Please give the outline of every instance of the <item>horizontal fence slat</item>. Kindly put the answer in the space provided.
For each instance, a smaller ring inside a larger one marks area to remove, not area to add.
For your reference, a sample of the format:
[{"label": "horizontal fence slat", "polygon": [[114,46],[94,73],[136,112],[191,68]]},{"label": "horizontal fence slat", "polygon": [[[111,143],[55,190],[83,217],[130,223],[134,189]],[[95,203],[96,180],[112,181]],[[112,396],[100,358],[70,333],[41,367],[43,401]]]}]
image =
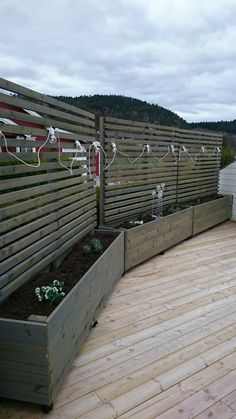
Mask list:
[{"label": "horizontal fence slat", "polygon": [[[0,78],[0,88],[13,94],[0,93],[0,117],[14,121],[17,125],[0,122],[0,128],[7,138],[0,137],[0,188],[1,192],[0,211],[0,244],[1,248],[0,259],[0,301],[4,300],[21,285],[54,262],[62,260],[68,250],[79,240],[96,227],[96,202],[95,183],[89,172],[94,175],[95,170],[94,151],[88,153],[91,142],[96,139],[95,122],[95,115],[89,112]],[[51,126],[58,129],[58,137],[60,142],[50,143],[45,141],[48,137],[48,128]],[[76,149],[75,140],[79,139],[86,149],[83,154]],[[71,171],[71,162],[74,157],[83,158],[77,161],[73,160],[73,166]],[[35,136],[35,139],[28,139],[27,135]],[[40,161],[36,152],[40,149]],[[8,153],[6,149],[6,144],[12,154]]]},{"label": "horizontal fence slat", "polygon": [[46,95],[42,94],[30,89],[9,81],[2,78],[0,78],[0,88],[5,89],[5,90],[29,97],[32,99],[36,99],[46,104],[52,105],[57,107],[61,107],[65,109],[70,112],[76,113],[77,114],[81,114],[90,118],[94,120],[95,119],[95,115],[94,114],[84,110],[68,104],[58,100]]},{"label": "horizontal fence slat", "polygon": [[[102,183],[104,192],[102,214],[103,222],[113,225],[118,225],[132,217],[136,217],[146,212],[151,213],[153,203],[152,192],[156,189],[156,185],[165,182],[163,206],[165,207],[169,205],[193,199],[216,193],[221,154],[216,152],[216,147],[220,147],[222,143],[222,134],[205,131],[181,129],[174,127],[167,127],[159,125],[104,116],[101,120],[101,140],[107,155],[106,163],[109,168],[104,172]],[[112,148],[112,141],[116,144],[117,150],[115,156]],[[183,144],[187,148],[188,154],[182,152]],[[206,153],[200,152],[202,146],[206,147]],[[175,150],[171,152],[173,144]],[[146,149],[148,144],[151,150]]]}]

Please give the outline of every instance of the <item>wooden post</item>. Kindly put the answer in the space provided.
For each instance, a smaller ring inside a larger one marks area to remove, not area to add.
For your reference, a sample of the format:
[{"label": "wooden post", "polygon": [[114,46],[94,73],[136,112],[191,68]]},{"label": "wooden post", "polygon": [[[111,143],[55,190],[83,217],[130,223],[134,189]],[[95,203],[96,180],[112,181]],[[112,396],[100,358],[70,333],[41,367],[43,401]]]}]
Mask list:
[{"label": "wooden post", "polygon": [[[177,165],[176,172],[176,204],[178,203],[178,199],[179,183],[179,177],[180,163],[179,159],[180,151],[180,144],[178,140],[177,150],[179,151],[176,154],[176,155],[178,159],[177,163],[175,164]],[[176,132],[175,130],[174,138],[177,138],[176,133]]]},{"label": "wooden post", "polygon": [[[100,207],[99,222],[100,226],[104,225],[104,198],[105,200],[104,193],[104,169],[103,171],[104,165],[104,155],[101,149],[100,156]],[[100,130],[99,128],[100,134],[100,142],[103,149],[104,149],[104,117],[100,117]]]}]

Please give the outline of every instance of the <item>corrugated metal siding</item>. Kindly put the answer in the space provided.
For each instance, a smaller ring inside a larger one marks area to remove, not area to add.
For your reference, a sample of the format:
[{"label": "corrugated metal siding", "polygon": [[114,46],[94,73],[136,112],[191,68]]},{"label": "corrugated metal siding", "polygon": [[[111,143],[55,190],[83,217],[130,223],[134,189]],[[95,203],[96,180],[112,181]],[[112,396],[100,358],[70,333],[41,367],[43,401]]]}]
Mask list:
[{"label": "corrugated metal siding", "polygon": [[225,194],[229,194],[233,195],[232,221],[236,221],[236,162],[231,163],[231,164],[224,168],[220,171],[219,184],[219,193]]}]

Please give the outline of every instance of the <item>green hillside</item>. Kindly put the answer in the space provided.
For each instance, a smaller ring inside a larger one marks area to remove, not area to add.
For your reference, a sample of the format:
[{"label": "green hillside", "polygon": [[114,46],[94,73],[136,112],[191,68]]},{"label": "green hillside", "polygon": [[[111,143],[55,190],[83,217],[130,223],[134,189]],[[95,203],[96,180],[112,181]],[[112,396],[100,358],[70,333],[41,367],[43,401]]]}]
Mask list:
[{"label": "green hillside", "polygon": [[94,113],[99,116],[101,115],[114,117],[135,120],[159,124],[171,126],[181,127],[183,128],[187,126],[187,122],[183,119],[173,112],[155,104],[150,104],[145,101],[119,95],[94,95],[92,96],[80,96],[76,97],[62,96],[57,97],[58,99]]}]

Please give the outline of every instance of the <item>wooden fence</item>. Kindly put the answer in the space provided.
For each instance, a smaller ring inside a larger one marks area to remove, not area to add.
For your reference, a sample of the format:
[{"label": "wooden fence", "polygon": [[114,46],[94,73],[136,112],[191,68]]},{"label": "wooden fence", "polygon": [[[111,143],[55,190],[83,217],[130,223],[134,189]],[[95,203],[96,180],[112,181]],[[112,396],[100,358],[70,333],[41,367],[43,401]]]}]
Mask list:
[{"label": "wooden fence", "polygon": [[[0,217],[1,221],[0,228],[0,302],[22,284],[52,263],[56,264],[75,243],[94,228],[96,224],[96,203],[94,181],[90,179],[89,172],[88,149],[91,142],[95,140],[95,118],[92,114],[49,97],[35,92],[4,80],[0,78],[0,129],[4,136],[0,134]],[[84,153],[76,152],[75,140],[81,141],[86,150]],[[52,135],[49,142],[48,130],[50,126],[57,129],[55,144]],[[39,165],[37,153],[42,146],[40,157],[41,161]],[[13,154],[30,165],[28,166],[15,158]],[[65,167],[70,168],[73,161],[72,172]]]},{"label": "wooden fence", "polygon": [[[100,140],[107,157],[107,162],[103,155],[101,161],[101,166],[107,169],[101,171],[101,201],[100,224],[118,225],[125,220],[131,220],[137,218],[141,213],[151,212],[153,203],[152,191],[156,189],[156,184],[165,183],[164,196],[164,206],[177,203],[188,202],[195,199],[215,194],[217,192],[218,176],[221,155],[219,148],[222,143],[222,136],[218,134],[192,130],[186,130],[146,123],[106,117],[100,119]],[[201,147],[205,147],[204,152]],[[114,147],[112,151],[112,142]]]}]

